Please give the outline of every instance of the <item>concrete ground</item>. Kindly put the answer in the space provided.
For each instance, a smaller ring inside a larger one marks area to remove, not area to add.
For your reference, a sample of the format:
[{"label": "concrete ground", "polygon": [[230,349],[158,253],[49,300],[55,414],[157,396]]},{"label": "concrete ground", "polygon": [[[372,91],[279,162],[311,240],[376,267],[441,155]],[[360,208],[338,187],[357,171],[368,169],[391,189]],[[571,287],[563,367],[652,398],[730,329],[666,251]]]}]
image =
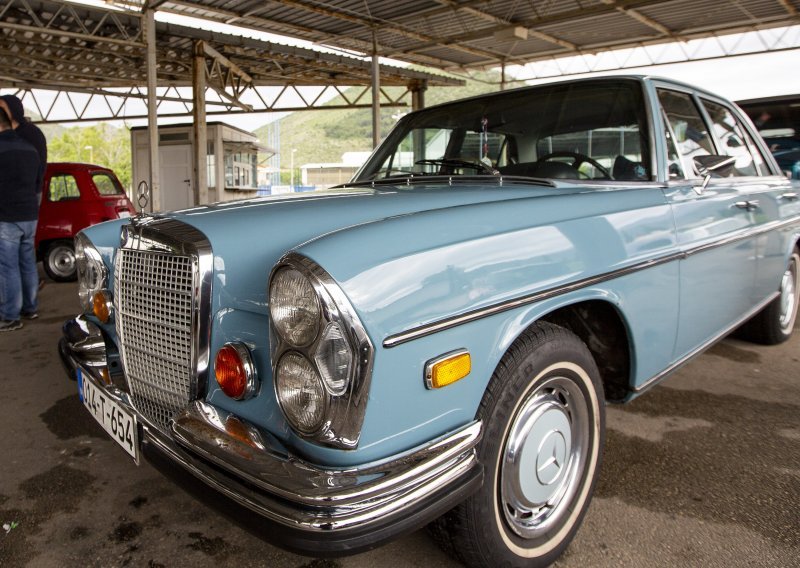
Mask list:
[{"label": "concrete ground", "polygon": [[[765,348],[730,339],[722,342],[659,386],[626,407],[609,407],[605,461],[593,503],[578,535],[557,567],[678,566],[763,567],[800,567],[800,332],[793,340],[782,346]],[[18,332],[0,334],[0,526],[0,567],[143,566],[151,567],[198,566],[345,568],[395,566],[455,567],[422,530],[374,551],[343,559],[315,560],[284,552],[251,535],[194,499],[145,463],[138,468],[106,435],[79,403],[75,383],[67,380],[55,351],[62,322],[78,312],[75,285],[48,282],[41,294],[41,317]]]}]

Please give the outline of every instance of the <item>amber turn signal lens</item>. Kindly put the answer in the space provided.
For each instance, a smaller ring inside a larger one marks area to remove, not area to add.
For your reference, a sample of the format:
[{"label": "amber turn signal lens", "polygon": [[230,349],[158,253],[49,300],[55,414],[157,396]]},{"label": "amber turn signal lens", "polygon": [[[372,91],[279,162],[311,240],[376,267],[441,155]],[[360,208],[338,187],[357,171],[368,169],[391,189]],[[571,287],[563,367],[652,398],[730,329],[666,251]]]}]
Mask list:
[{"label": "amber turn signal lens", "polygon": [[111,301],[110,293],[104,290],[100,290],[94,294],[92,300],[93,314],[103,323],[108,323],[111,317],[112,304]]},{"label": "amber turn signal lens", "polygon": [[228,397],[239,400],[248,395],[250,376],[248,372],[249,362],[244,359],[247,355],[246,347],[240,346],[238,350],[233,344],[227,344],[220,349],[216,356],[214,368],[216,379],[221,389]]},{"label": "amber turn signal lens", "polygon": [[429,362],[426,368],[426,383],[428,388],[435,389],[441,388],[449,385],[467,376],[471,370],[471,358],[468,352],[463,351],[447,355],[436,360]]}]

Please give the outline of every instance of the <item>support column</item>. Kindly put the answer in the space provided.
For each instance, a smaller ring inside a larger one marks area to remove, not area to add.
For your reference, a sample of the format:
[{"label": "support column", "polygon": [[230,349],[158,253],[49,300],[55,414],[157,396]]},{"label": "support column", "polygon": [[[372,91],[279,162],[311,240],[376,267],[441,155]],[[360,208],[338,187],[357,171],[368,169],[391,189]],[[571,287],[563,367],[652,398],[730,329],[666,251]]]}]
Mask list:
[{"label": "support column", "polygon": [[506,66],[505,62],[502,62],[501,69],[501,77],[500,90],[502,91],[506,90]]},{"label": "support column", "polygon": [[423,80],[413,85],[411,89],[412,103],[412,110],[415,111],[425,108],[425,92],[427,89],[427,80]]},{"label": "support column", "polygon": [[161,193],[160,177],[159,141],[157,118],[157,79],[155,11],[149,8],[144,15],[146,43],[147,47],[146,60],[147,96],[148,120],[149,148],[150,181],[149,185],[151,197],[149,201],[151,212],[161,211],[163,201]]},{"label": "support column", "polygon": [[373,148],[379,144],[380,140],[380,70],[378,53],[377,48],[377,40],[376,33],[373,29],[372,79],[372,120],[373,142]]},{"label": "support column", "polygon": [[[193,70],[193,123],[194,151],[193,155],[194,169],[194,180],[193,189],[195,206],[209,203],[208,188],[207,161],[207,123],[205,105],[206,78],[205,53],[202,41],[196,41],[194,47]],[[217,197],[221,199],[221,195]]]}]

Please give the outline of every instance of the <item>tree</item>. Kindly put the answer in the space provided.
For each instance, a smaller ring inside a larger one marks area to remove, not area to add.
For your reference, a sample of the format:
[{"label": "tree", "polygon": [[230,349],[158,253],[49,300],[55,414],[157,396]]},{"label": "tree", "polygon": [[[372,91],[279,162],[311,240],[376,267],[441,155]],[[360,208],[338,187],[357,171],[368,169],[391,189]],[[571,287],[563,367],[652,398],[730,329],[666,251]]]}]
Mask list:
[{"label": "tree", "polygon": [[120,180],[124,188],[130,192],[132,176],[131,169],[131,158],[130,133],[127,127],[116,127],[106,124],[100,124],[87,127],[78,126],[65,129],[60,135],[48,141],[48,161],[53,162],[82,162],[91,163],[112,169]]}]

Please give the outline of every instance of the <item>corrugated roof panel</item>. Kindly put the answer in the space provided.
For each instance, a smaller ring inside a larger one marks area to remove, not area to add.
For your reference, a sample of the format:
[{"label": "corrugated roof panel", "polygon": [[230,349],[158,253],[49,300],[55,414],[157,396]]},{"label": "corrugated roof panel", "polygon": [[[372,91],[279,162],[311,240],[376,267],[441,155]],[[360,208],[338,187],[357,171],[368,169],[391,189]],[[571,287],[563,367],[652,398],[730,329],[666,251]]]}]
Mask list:
[{"label": "corrugated roof panel", "polygon": [[788,18],[789,15],[777,0],[750,0],[738,2],[730,2],[728,6],[723,9],[719,8],[711,10],[705,2],[698,2],[694,0],[677,0],[670,3],[646,7],[638,10],[643,14],[656,20],[677,33],[687,30],[706,28],[710,29],[728,27],[736,25],[753,26],[765,19]]},{"label": "corrugated roof panel", "polygon": [[621,43],[629,38],[658,37],[659,32],[639,21],[619,12],[594,17],[590,21],[570,22],[536,28],[540,31],[575,44],[580,48],[597,44],[616,43]]}]

